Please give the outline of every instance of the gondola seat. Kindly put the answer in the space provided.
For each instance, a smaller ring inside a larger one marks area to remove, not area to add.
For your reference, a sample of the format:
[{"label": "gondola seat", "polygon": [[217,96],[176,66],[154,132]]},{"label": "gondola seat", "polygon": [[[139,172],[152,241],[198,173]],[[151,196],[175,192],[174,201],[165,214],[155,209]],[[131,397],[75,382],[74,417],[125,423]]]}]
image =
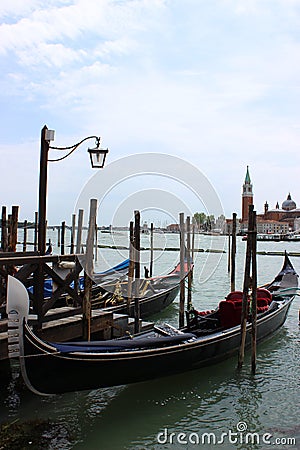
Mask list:
[{"label": "gondola seat", "polygon": [[243,296],[243,292],[241,291],[232,291],[234,292],[230,292],[227,296],[226,299],[227,301],[242,300]]},{"label": "gondola seat", "polygon": [[272,295],[270,291],[264,288],[258,288],[257,291],[257,299],[267,299],[269,305],[271,303],[272,299]]},{"label": "gondola seat", "polygon": [[240,324],[241,323],[242,301],[243,300],[238,300],[232,301],[228,300],[224,300],[219,303],[219,307],[220,319],[221,327],[226,328],[230,328]]},{"label": "gondola seat", "polygon": [[207,316],[207,315],[212,313],[215,311],[211,310],[202,311],[195,310],[193,311],[196,316]]},{"label": "gondola seat", "polygon": [[257,314],[260,314],[268,310],[269,308],[269,302],[270,300],[266,298],[257,298]]}]

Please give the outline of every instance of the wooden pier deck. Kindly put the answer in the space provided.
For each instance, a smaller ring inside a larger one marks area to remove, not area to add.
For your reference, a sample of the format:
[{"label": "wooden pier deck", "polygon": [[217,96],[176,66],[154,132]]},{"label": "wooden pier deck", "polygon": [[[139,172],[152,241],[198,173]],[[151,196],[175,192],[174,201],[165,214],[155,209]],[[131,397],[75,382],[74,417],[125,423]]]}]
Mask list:
[{"label": "wooden pier deck", "polygon": [[[41,329],[37,334],[44,340],[61,342],[73,340],[82,338],[82,313],[76,313],[76,309],[72,307],[63,307],[59,308],[54,308],[46,313],[46,320],[43,324]],[[91,331],[92,339],[104,340],[119,337],[127,333],[134,334],[134,319],[124,314],[118,314],[106,311],[102,309],[96,310],[92,310],[91,327]],[[0,361],[8,359],[8,351],[7,318],[0,320]],[[141,330],[145,331],[153,327],[153,323],[150,322],[140,321],[141,326]],[[56,318],[57,314],[65,313],[65,317]]]}]

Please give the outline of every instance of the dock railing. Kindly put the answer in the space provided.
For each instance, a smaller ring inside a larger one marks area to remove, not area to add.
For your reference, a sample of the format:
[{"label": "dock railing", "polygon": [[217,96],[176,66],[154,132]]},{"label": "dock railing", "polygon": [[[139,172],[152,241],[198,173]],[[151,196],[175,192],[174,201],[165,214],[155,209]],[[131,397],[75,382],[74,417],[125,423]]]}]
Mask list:
[{"label": "dock railing", "polygon": [[[83,269],[76,255],[77,254],[59,255],[46,255],[42,256],[37,252],[2,252],[0,256],[0,313],[2,318],[5,317],[6,283],[7,274],[12,274],[24,284],[27,288],[32,287],[29,291],[29,296],[32,303],[33,314],[37,315],[37,321],[35,325],[36,329],[41,329],[43,321],[46,321],[45,316],[48,311],[66,294],[72,301],[73,305],[77,308],[77,314],[82,308],[82,297],[79,288],[79,274]],[[44,285],[46,279],[52,279],[52,290],[48,297],[44,295]]]}]

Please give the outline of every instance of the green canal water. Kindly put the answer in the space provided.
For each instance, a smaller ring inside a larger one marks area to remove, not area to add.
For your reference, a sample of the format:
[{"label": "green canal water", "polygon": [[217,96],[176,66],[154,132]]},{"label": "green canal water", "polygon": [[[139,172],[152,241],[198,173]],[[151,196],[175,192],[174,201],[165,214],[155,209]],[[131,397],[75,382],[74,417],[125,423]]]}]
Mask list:
[{"label": "green canal water", "polygon": [[[300,449],[300,414],[299,381],[300,339],[298,313],[300,306],[299,296],[295,298],[284,327],[269,340],[259,345],[257,359],[257,374],[252,377],[248,353],[241,373],[236,370],[237,359],[234,357],[224,362],[206,368],[152,381],[112,388],[47,397],[39,397],[17,387],[15,381],[8,383],[2,382],[0,390],[0,422],[8,424],[5,433],[15,433],[15,427],[29,422],[25,436],[23,446],[11,447],[0,442],[0,448],[35,448],[87,450],[114,449],[192,449],[196,448],[249,449]],[[204,249],[225,250],[226,253],[197,253],[195,259],[195,270],[193,292],[193,302],[196,308],[211,309],[229,292],[230,279],[227,271],[227,242],[225,237],[202,236],[197,236],[197,246]],[[262,256],[257,257],[259,280],[259,285],[269,281],[278,273],[283,261],[283,256]],[[179,253],[156,251],[154,267],[155,274],[166,273],[173,268],[179,257]],[[102,270],[126,258],[128,252],[100,248],[98,254],[97,269]],[[258,242],[258,250],[300,252],[300,243],[282,243]],[[160,322],[168,322],[176,326],[178,321],[178,297],[170,307],[151,319]],[[237,250],[237,289],[242,287],[245,249],[246,245],[238,237]],[[178,235],[155,234],[155,247],[178,247]],[[128,237],[126,233],[119,232],[112,237],[103,233],[98,237],[102,244],[126,245]],[[291,258],[296,269],[300,274],[300,258]],[[143,252],[143,266],[148,264],[149,252]],[[149,246],[149,236],[142,236],[142,245]],[[36,444],[35,433],[39,433],[40,444]],[[54,245],[56,236],[52,236]],[[40,432],[39,424],[43,425]]]}]

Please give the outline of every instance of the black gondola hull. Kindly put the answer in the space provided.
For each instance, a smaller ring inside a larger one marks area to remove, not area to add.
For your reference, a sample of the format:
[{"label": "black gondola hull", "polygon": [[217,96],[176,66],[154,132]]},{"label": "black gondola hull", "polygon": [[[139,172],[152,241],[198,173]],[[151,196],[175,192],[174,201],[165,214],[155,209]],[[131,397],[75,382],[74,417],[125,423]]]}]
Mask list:
[{"label": "black gondola hull", "polygon": [[[33,335],[26,326],[25,333],[25,353],[24,364],[27,376],[34,389],[45,394],[55,394],[80,390],[100,388],[144,381],[203,367],[224,360],[237,353],[240,342],[240,327],[217,333],[211,337],[164,348],[103,354],[83,354],[79,352],[70,354],[50,354],[51,349]],[[269,337],[282,326],[284,322],[292,300],[270,315],[260,319],[257,324],[257,340],[261,341]],[[247,327],[246,347],[251,346],[251,323]]]},{"label": "black gondola hull", "polygon": [[[159,335],[158,330],[139,334],[130,339],[103,341],[59,343],[47,343],[37,337],[28,326],[27,321],[29,302],[27,291],[20,281],[8,276],[8,294],[7,309],[9,317],[9,349],[11,356],[19,356],[22,375],[27,387],[36,393],[52,394],[120,385],[154,379],[217,363],[237,353],[240,345],[240,325],[229,328],[207,329],[202,327],[187,329],[175,330],[175,334],[170,333],[166,336]],[[282,270],[267,287],[273,294],[273,300],[266,310],[257,316],[257,342],[261,341],[272,336],[284,323],[289,309],[298,289],[298,276],[286,255]],[[251,333],[252,323],[247,323],[246,347],[251,346]],[[27,294],[27,305],[23,296]]]}]

